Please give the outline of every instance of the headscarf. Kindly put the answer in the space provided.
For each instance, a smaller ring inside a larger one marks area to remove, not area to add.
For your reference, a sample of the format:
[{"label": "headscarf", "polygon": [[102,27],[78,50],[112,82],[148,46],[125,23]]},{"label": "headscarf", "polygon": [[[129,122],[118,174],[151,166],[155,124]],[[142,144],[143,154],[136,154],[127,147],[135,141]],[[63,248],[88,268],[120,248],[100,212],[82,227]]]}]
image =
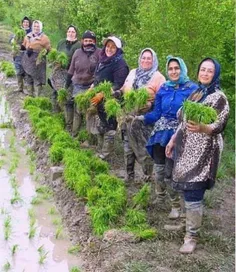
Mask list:
[{"label": "headscarf", "polygon": [[117,48],[117,50],[115,54],[109,57],[107,56],[105,52],[106,46],[109,40],[109,38],[104,45],[102,49],[101,54],[100,63],[107,64],[112,62],[116,62],[120,60],[123,56],[123,50],[121,48]]},{"label": "headscarf", "polygon": [[[168,80],[166,81],[165,85],[169,86],[174,87],[180,84],[184,84],[189,81],[189,76],[188,78],[187,71],[188,73],[187,67],[185,63],[182,58],[178,57],[175,57],[171,55],[169,55],[168,57],[167,55],[166,72]],[[168,67],[171,60],[177,61],[180,67],[180,76],[178,80],[179,81],[172,81],[169,79],[168,72]]]},{"label": "headscarf", "polygon": [[[31,21],[26,15],[21,21],[21,27],[26,33],[27,34],[31,32]],[[29,23],[29,27],[28,28],[24,28],[23,26],[23,22],[25,21],[28,21]]]},{"label": "headscarf", "polygon": [[[153,49],[149,48],[146,48],[142,50],[139,56],[138,64],[139,66],[136,70],[135,78],[133,83],[133,87],[134,89],[138,89],[145,85],[146,85],[158,68],[158,61],[157,56]],[[141,59],[144,52],[145,52],[147,51],[151,52],[153,58],[153,62],[152,67],[148,70],[146,70],[142,69],[141,64]]]},{"label": "headscarf", "polygon": [[[40,35],[42,33],[43,25],[41,21],[37,20],[35,20],[34,22],[33,20],[32,27],[32,33],[35,35]],[[37,34],[34,33],[34,27],[35,23],[38,23],[39,25],[39,33]]]},{"label": "headscarf", "polygon": [[202,102],[208,95],[213,93],[218,89],[220,88],[220,79],[221,67],[217,60],[214,59],[210,57],[206,57],[208,58],[204,58],[200,63],[198,67],[197,75],[199,74],[200,68],[203,62],[209,60],[213,62],[215,67],[215,73],[212,80],[209,85],[204,85],[199,82],[199,87],[189,98],[190,100],[198,102]]},{"label": "headscarf", "polygon": [[75,39],[76,40],[71,41],[67,40],[68,42],[72,42],[77,41],[78,30],[77,29],[74,25],[70,24],[67,28],[67,32],[69,29],[69,28],[73,28],[76,34]]}]

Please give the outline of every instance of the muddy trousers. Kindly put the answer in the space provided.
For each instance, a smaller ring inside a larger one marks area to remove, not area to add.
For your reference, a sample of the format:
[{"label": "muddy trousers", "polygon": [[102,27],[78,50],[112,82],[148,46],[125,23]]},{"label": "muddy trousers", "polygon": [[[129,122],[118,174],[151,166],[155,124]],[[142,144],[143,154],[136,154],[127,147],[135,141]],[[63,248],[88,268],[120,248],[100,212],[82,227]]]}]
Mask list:
[{"label": "muddy trousers", "polygon": [[57,102],[58,95],[57,91],[53,89],[51,100],[52,102],[52,108],[54,113],[58,113],[61,112],[61,107],[59,105],[58,100]]},{"label": "muddy trousers", "polygon": [[43,88],[42,84],[38,81],[33,79],[30,75],[26,74],[26,76],[27,90],[26,94],[34,97],[38,97],[43,95]]},{"label": "muddy trousers", "polygon": [[101,159],[105,159],[109,157],[114,151],[114,147],[116,131],[114,130],[109,130],[103,134],[99,134],[97,135],[98,143],[97,149],[98,149],[99,156]]},{"label": "muddy trousers", "polygon": [[143,174],[144,174],[142,178],[145,182],[146,181],[150,180],[153,172],[153,163],[152,158],[148,155],[146,151],[145,146],[139,146],[139,150],[136,150],[137,156],[136,155],[131,146],[129,141],[130,141],[125,131],[124,132],[123,130],[122,135],[124,150],[124,154],[126,169],[126,173],[127,175],[125,180],[130,181],[134,180],[135,176],[135,165],[136,159],[142,167]]},{"label": "muddy trousers", "polygon": [[66,129],[70,132],[73,137],[76,137],[82,124],[83,116],[82,114],[74,102],[74,100],[70,100],[69,102],[68,100],[65,106],[65,113]]},{"label": "muddy trousers", "polygon": [[18,87],[17,91],[19,92],[23,92],[24,88],[24,79],[23,75],[17,75],[17,81]]}]

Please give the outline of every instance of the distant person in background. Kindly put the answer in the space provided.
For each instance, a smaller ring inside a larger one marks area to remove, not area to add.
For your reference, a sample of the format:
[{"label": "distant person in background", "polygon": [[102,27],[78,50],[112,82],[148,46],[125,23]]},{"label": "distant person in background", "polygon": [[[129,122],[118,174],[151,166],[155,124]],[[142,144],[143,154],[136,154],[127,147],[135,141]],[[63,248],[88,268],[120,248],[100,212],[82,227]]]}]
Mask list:
[{"label": "distant person in background", "polygon": [[78,39],[78,32],[76,27],[72,25],[67,26],[66,38],[61,40],[60,40],[57,46],[57,50],[60,52],[64,52],[67,55],[68,59],[68,65],[66,68],[62,68],[57,62],[52,68],[52,72],[50,78],[48,79],[48,83],[50,87],[51,87],[53,91],[52,96],[52,100],[53,108],[54,112],[58,112],[61,110],[58,104],[57,99],[57,91],[65,87],[67,75],[67,72],[70,66],[71,60],[74,53],[81,45],[79,40]]},{"label": "distant person in background", "polygon": [[[28,91],[29,95],[37,97],[42,95],[43,87],[46,83],[46,54],[51,48],[50,41],[48,37],[43,33],[43,26],[41,21],[35,20],[32,25],[32,32],[28,33],[25,37],[22,45],[23,45],[25,49],[24,54],[22,58],[22,66],[26,73],[26,79]],[[41,55],[40,52],[42,53],[44,49],[45,54]]]},{"label": "distant person in background", "polygon": [[[153,169],[153,161],[147,152],[146,148],[146,144],[152,129],[152,126],[148,125],[146,126],[142,121],[136,120],[134,122],[132,118],[124,122],[121,126],[122,135],[124,146],[124,154],[126,166],[126,181],[130,182],[134,181],[135,177],[135,161],[138,161],[142,167],[143,174],[142,180],[145,181],[150,180],[152,175]],[[151,111],[155,97],[156,92],[158,92],[161,85],[165,82],[165,78],[158,70],[158,61],[156,53],[150,48],[146,48],[141,51],[138,62],[139,67],[131,70],[122,88],[122,93],[129,92],[131,89],[136,90],[140,88],[144,88],[148,91],[149,95],[148,101],[146,106],[138,112],[134,114],[140,115]]]},{"label": "distant person in background", "polygon": [[96,37],[95,33],[87,29],[82,36],[81,44],[81,48],[76,50],[73,56],[67,76],[66,89],[72,84],[73,91],[72,92],[72,99],[67,103],[66,108],[66,124],[69,129],[74,137],[78,134],[79,128],[81,127],[83,115],[79,108],[78,108],[74,102],[74,99],[77,94],[83,93],[90,88],[94,81],[94,75],[96,67],[100,57],[101,49],[97,48],[96,43]]},{"label": "distant person in background", "polygon": [[[25,48],[23,47],[22,46],[23,38],[22,38],[17,35],[13,35],[13,36],[10,40],[13,50],[13,59],[16,72],[18,87],[17,91],[19,92],[23,92],[24,90],[24,81],[25,73],[21,63],[22,59],[23,52]],[[29,33],[31,32],[31,23],[30,19],[26,16],[23,19],[22,18],[20,30],[21,29],[25,32],[24,36]]]},{"label": "distant person in background", "polygon": [[188,99],[200,103],[216,110],[217,114],[217,118],[215,122],[208,124],[197,123],[183,118],[176,132],[172,137],[166,147],[166,156],[170,158],[174,157],[174,165],[172,179],[172,185],[175,190],[182,190],[184,195],[186,214],[186,232],[184,242],[179,251],[186,254],[192,253],[195,249],[197,244],[197,237],[202,224],[203,212],[203,200],[206,189],[210,189],[214,186],[222,150],[223,150],[223,142],[222,133],[226,126],[229,115],[229,106],[227,98],[221,90],[219,82],[220,72],[220,65],[214,58],[204,58],[198,66],[198,78],[199,84],[198,88]]}]

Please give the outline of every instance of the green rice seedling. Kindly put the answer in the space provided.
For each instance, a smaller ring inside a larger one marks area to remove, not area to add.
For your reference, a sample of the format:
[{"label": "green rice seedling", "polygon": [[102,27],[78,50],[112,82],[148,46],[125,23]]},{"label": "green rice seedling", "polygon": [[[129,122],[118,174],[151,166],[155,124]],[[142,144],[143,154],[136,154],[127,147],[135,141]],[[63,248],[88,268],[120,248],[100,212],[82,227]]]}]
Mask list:
[{"label": "green rice seedling", "polygon": [[[90,101],[91,99],[96,93],[91,90],[89,90],[84,93],[78,94],[75,96],[75,102],[77,106],[82,112],[86,112],[86,110],[90,107],[91,103]],[[91,94],[92,97],[90,97]]]},{"label": "green rice seedling", "polygon": [[2,215],[7,213],[7,210],[3,207],[2,206],[0,210]]},{"label": "green rice seedling", "polygon": [[51,48],[51,49],[47,56],[47,59],[49,63],[54,63],[55,62],[57,58],[58,52],[56,48]]},{"label": "green rice seedling", "polygon": [[36,61],[36,65],[38,65],[44,60],[47,53],[47,48],[46,50],[45,48],[41,50],[38,55]]},{"label": "green rice seedling", "polygon": [[28,210],[28,215],[30,219],[33,218],[35,218],[36,217],[35,210],[32,208]]},{"label": "green rice seedling", "polygon": [[86,174],[81,174],[76,182],[75,185],[74,189],[77,196],[80,197],[87,197],[87,191],[91,186],[91,179],[90,175]]},{"label": "green rice seedling", "polygon": [[80,142],[83,142],[89,139],[90,136],[89,135],[88,131],[85,129],[81,129],[83,130],[80,130],[76,139]]},{"label": "green rice seedling", "polygon": [[16,178],[17,177],[13,176],[10,178],[10,182],[13,189],[17,189],[19,186],[16,180]]},{"label": "green rice seedling", "polygon": [[53,206],[54,207],[50,207],[48,211],[48,214],[53,215],[59,214],[58,213],[55,207]]},{"label": "green rice seedling", "polygon": [[41,204],[43,200],[42,199],[41,197],[37,196],[36,196],[32,198],[31,203],[32,205],[36,205]]},{"label": "green rice seedling", "polygon": [[131,228],[135,226],[135,227],[141,224],[146,224],[147,219],[146,217],[146,213],[143,211],[141,211],[136,209],[132,209],[128,208],[126,212],[125,217],[126,226],[131,227]]},{"label": "green rice seedling", "polygon": [[127,113],[130,112],[131,112],[135,109],[136,105],[136,91],[132,90],[128,91],[130,92],[125,92],[124,95],[124,108]]},{"label": "green rice seedling", "polygon": [[22,200],[22,199],[19,192],[18,192],[17,188],[14,188],[14,191],[13,196],[10,201],[12,205],[18,202],[21,202]]},{"label": "green rice seedling", "polygon": [[8,170],[9,175],[10,174],[13,174],[15,172],[19,162],[19,159],[17,158],[13,158],[11,161],[10,166]]},{"label": "green rice seedling", "polygon": [[47,186],[46,185],[42,185],[36,188],[36,192],[40,194],[41,195],[43,199],[48,199],[52,197],[53,193],[51,189]]},{"label": "green rice seedling", "polygon": [[59,52],[56,59],[56,62],[60,64],[62,68],[66,68],[67,67],[69,62],[68,57],[66,54],[67,53],[61,52]]},{"label": "green rice seedling", "polygon": [[20,146],[25,147],[27,146],[27,144],[26,140],[21,140],[20,142]]},{"label": "green rice seedling", "polygon": [[52,220],[52,224],[56,226],[60,225],[62,223],[60,218],[55,218]]},{"label": "green rice seedling", "polygon": [[0,156],[6,156],[6,154],[7,154],[5,149],[1,147],[0,150]]},{"label": "green rice seedling", "polygon": [[31,226],[30,224],[29,234],[28,235],[29,239],[31,239],[35,237],[37,229],[37,227],[33,225]]},{"label": "green rice seedling", "polygon": [[38,248],[39,256],[39,264],[44,264],[48,254],[48,252],[46,252],[43,245],[42,246]]},{"label": "green rice seedling", "polygon": [[14,244],[11,249],[12,256],[13,254],[14,256],[16,252],[19,247],[19,245],[18,244]]},{"label": "green rice seedling", "polygon": [[58,89],[57,95],[58,93],[57,100],[58,102],[61,107],[63,107],[68,99],[68,95],[69,95],[67,90],[63,88],[59,90]]},{"label": "green rice seedling", "polygon": [[11,265],[8,260],[3,266],[3,271],[5,272],[10,270],[11,269]]},{"label": "green rice seedling", "polygon": [[76,268],[75,266],[71,268],[70,271],[71,272],[81,272],[81,271],[77,266]]},{"label": "green rice seedling", "polygon": [[101,83],[94,88],[96,91],[96,93],[101,92],[103,93],[106,99],[107,99],[111,98],[112,90],[112,83],[107,81],[105,81]]},{"label": "green rice seedling", "polygon": [[158,233],[156,229],[152,228],[146,228],[139,230],[141,229],[134,229],[136,228],[130,230],[136,235],[136,236],[142,240],[147,240],[152,239],[156,237],[157,237]]},{"label": "green rice seedling", "polygon": [[105,110],[107,114],[107,118],[120,116],[122,112],[121,106],[116,99],[112,98],[114,99],[107,99],[105,103]]},{"label": "green rice seedling", "polygon": [[0,159],[0,170],[2,168],[5,163],[6,162],[2,159]]},{"label": "green rice seedling", "polygon": [[216,110],[211,107],[207,106],[203,104],[194,102],[189,100],[186,100],[183,104],[183,110],[186,120],[190,120],[198,123],[209,124],[210,124],[216,121],[217,119],[217,114]]},{"label": "green rice seedling", "polygon": [[1,123],[0,125],[0,129],[3,128],[1,129],[12,128],[12,123],[10,122],[4,122],[6,123]]},{"label": "green rice seedling", "polygon": [[24,30],[19,28],[15,28],[14,31],[15,35],[14,39],[17,41],[15,42],[19,42],[23,41],[23,40],[25,36],[25,31]]},{"label": "green rice seedling", "polygon": [[10,140],[9,148],[11,148],[15,146],[16,139],[13,135],[12,137],[11,135]]},{"label": "green rice seedling", "polygon": [[28,109],[29,106],[35,106],[37,110],[37,108],[38,108],[42,110],[49,111],[51,112],[52,109],[52,105],[50,99],[45,97],[35,97],[37,98],[29,97],[29,96],[24,99],[24,109]]},{"label": "green rice seedling", "polygon": [[137,109],[141,109],[142,108],[146,105],[149,97],[149,94],[146,88],[141,88],[137,90],[136,91],[136,105]]},{"label": "green rice seedling", "polygon": [[31,176],[32,175],[35,173],[36,169],[36,165],[34,161],[30,161],[29,167],[30,167],[29,171]]},{"label": "green rice seedling", "polygon": [[81,250],[81,246],[78,244],[73,246],[72,246],[68,249],[68,253],[70,254],[74,254],[74,255],[78,254]]},{"label": "green rice seedling", "polygon": [[98,187],[96,186],[93,187],[88,189],[87,192],[87,197],[88,205],[91,205],[89,206],[95,205],[100,198],[104,196],[104,191]]},{"label": "green rice seedling", "polygon": [[95,184],[99,187],[103,189],[101,190],[108,191],[112,191],[116,190],[121,187],[124,187],[124,182],[120,179],[114,176],[106,174],[100,174],[95,177]]},{"label": "green rice seedling", "polygon": [[11,234],[12,228],[11,221],[11,217],[9,216],[7,216],[4,221],[4,236],[5,240],[8,240]]},{"label": "green rice seedling", "polygon": [[148,205],[150,199],[150,195],[151,189],[149,184],[145,184],[140,190],[139,192],[135,194],[136,195],[132,198],[133,206],[134,207],[141,208],[145,209]]},{"label": "green rice seedling", "polygon": [[63,227],[64,226],[60,225],[58,226],[57,227],[55,233],[55,238],[58,239],[62,237],[63,235]]}]

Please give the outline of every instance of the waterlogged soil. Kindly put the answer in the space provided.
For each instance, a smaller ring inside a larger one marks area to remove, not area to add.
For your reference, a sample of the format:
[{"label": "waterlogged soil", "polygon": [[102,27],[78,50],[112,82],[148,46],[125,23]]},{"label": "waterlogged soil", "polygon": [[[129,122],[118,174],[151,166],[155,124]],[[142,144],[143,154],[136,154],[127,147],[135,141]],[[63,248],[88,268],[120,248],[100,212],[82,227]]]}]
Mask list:
[{"label": "waterlogged soil", "polygon": [[[68,254],[68,250],[72,245],[65,230],[61,230],[59,237],[55,237],[59,227],[52,224],[56,220],[61,221],[60,216],[51,200],[42,200],[41,204],[34,206],[30,202],[37,196],[36,189],[39,185],[34,180],[38,173],[30,174],[29,163],[30,158],[26,154],[26,148],[21,146],[21,142],[17,140],[11,129],[0,129],[0,148],[1,152],[0,159],[1,163],[0,176],[1,189],[0,192],[0,268],[4,268],[7,264],[11,267],[10,271],[18,272],[49,271],[67,271],[74,266],[80,267],[83,264],[79,257]],[[8,113],[9,111],[5,99],[1,98],[0,111],[1,117],[0,124],[7,123],[10,117]],[[35,220],[32,226],[35,233],[30,239],[30,211]],[[16,168],[13,172],[11,167],[14,159],[18,161]],[[52,215],[47,214],[51,208],[55,213]],[[14,200],[16,190],[19,198]],[[13,254],[13,247],[16,247],[15,253]],[[39,248],[43,249],[41,254]]]},{"label": "waterlogged soil", "polygon": [[[73,192],[67,189],[64,182],[60,177],[52,182],[50,169],[51,165],[48,156],[48,144],[37,139],[32,130],[27,114],[22,108],[22,101],[26,95],[16,92],[16,78],[8,79],[0,72],[0,85],[3,102],[5,97],[9,104],[10,111],[8,115],[12,118],[15,129],[16,142],[18,153],[22,155],[15,175],[19,184],[19,191],[24,201],[11,206],[12,191],[9,174],[10,160],[6,160],[0,172],[0,182],[4,183],[0,190],[0,202],[3,207],[0,217],[0,268],[8,262],[15,267],[12,271],[23,271],[23,264],[32,266],[26,270],[32,272],[43,271],[54,271],[63,272],[76,265],[84,272],[196,272],[202,271],[230,272],[235,270],[234,255],[234,183],[233,179],[227,181],[228,187],[222,191],[222,202],[212,209],[205,209],[204,221],[202,235],[195,254],[188,256],[181,255],[178,251],[184,236],[184,231],[169,233],[162,228],[167,221],[168,209],[162,209],[156,205],[150,205],[147,210],[150,225],[158,230],[158,237],[150,241],[138,241],[131,235],[115,230],[110,231],[102,237],[93,236],[91,224],[86,205],[83,199],[78,199]],[[53,197],[34,208],[37,220],[37,231],[34,239],[29,239],[29,223],[28,210],[32,207],[30,203],[35,194],[35,186],[49,185],[53,192]],[[124,164],[122,153],[122,147],[118,139],[116,154],[111,163],[111,171],[120,177],[125,177]],[[48,215],[47,211],[54,204],[62,219],[64,234],[63,239],[55,239],[56,228],[52,223],[52,215]],[[8,152],[10,158],[11,129],[1,129],[1,143]],[[31,163],[25,153],[29,148],[36,154],[37,182],[35,176],[29,175]],[[12,219],[12,234],[10,239],[5,241],[3,223],[9,213]],[[11,60],[9,52],[2,37],[0,43],[0,61],[4,59]],[[81,250],[75,258],[67,254],[67,250],[70,244],[69,239],[72,244],[80,244]],[[38,248],[43,244],[46,253],[48,252],[46,261],[43,265],[39,265],[39,255]],[[127,184],[127,190],[130,195],[139,189],[141,185],[133,184]],[[11,256],[11,249],[14,244],[20,244],[15,256]],[[1,106],[3,113],[0,112],[0,116],[5,116],[5,106]],[[141,174],[140,169],[137,165],[137,179]],[[5,27],[0,25],[0,37],[1,31]],[[27,146],[22,146],[22,140]],[[20,266],[15,265],[17,260]]]}]

